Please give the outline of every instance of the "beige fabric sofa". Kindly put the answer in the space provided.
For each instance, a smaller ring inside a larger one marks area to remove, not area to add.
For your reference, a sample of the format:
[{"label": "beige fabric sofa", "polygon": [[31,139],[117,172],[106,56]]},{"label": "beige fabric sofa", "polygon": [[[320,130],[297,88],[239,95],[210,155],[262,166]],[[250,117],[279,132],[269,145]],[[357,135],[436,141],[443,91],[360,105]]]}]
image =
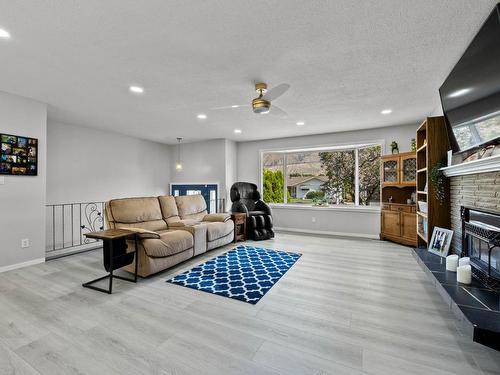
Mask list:
[{"label": "beige fabric sofa", "polygon": [[[224,245],[231,242],[234,237],[234,223],[230,218],[230,214],[208,214],[205,200],[202,195],[187,195],[187,196],[165,197],[167,198],[175,198],[175,205],[168,205],[173,208],[169,213],[175,215],[170,217],[170,222],[169,226],[173,228],[179,228],[185,226],[190,226],[202,223],[206,226],[207,230],[206,235],[207,246],[206,250],[210,250]],[[160,197],[160,201],[164,197]]]},{"label": "beige fabric sofa", "polygon": [[[159,272],[206,251],[230,243],[234,237],[234,223],[230,218],[230,214],[208,214],[204,198],[200,195],[174,197],[170,196],[115,199],[106,203],[105,217],[108,228],[117,228],[132,229],[140,231],[138,245],[139,254],[138,275],[144,277]],[[135,263],[123,268],[129,272],[134,272]],[[130,252],[134,249],[132,240],[129,245]]]}]

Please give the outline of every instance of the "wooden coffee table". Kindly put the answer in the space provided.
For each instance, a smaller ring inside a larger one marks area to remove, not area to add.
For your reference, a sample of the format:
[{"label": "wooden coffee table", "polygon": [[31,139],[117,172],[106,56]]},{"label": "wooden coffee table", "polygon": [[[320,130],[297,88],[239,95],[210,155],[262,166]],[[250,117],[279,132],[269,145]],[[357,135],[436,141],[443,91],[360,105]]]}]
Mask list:
[{"label": "wooden coffee table", "polygon": [[[103,241],[103,261],[105,269],[109,272],[107,275],[85,283],[81,286],[91,289],[110,294],[112,294],[112,290],[113,278],[137,283],[138,257],[137,234],[134,230],[118,229],[108,229],[108,230],[86,233],[86,237]],[[135,257],[135,270],[133,279],[113,274],[113,271],[133,262]],[[134,252],[127,253],[126,239],[133,238],[135,246]],[[91,284],[109,278],[109,284],[108,289],[104,289]]]}]

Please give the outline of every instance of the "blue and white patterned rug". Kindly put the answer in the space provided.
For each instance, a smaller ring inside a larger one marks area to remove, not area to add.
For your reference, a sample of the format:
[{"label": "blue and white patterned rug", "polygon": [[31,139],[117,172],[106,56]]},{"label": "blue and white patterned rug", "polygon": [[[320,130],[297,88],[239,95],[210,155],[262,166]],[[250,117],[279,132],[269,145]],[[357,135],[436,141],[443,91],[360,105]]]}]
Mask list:
[{"label": "blue and white patterned rug", "polygon": [[226,253],[208,261],[167,281],[167,282],[239,300],[253,304],[257,303],[272,287],[292,266],[302,255],[297,253],[273,250],[244,245],[240,245]]}]

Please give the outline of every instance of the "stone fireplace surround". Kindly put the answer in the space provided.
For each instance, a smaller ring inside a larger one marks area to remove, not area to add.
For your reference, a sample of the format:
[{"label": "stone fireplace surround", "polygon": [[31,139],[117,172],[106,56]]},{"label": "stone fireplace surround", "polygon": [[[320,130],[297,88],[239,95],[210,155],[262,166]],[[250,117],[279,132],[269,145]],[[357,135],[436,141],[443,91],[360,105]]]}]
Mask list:
[{"label": "stone fireplace surround", "polygon": [[452,243],[452,252],[460,255],[461,251],[461,225],[460,207],[463,206],[487,209],[500,212],[500,171],[492,172],[450,177],[450,196],[451,218],[451,228],[454,232]]}]

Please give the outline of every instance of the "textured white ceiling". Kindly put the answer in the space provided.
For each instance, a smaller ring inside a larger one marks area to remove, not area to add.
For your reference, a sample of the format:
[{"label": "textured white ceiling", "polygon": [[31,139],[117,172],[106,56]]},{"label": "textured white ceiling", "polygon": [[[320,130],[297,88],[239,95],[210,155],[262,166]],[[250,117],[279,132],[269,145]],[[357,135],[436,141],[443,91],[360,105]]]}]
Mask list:
[{"label": "textured white ceiling", "polygon": [[[174,143],[176,137],[184,137],[188,141],[213,138],[248,140],[350,130],[417,122],[438,106],[437,90],[495,4],[495,0],[381,0],[277,1],[191,0],[187,1],[145,0],[91,0],[79,1],[57,0],[0,0],[0,25],[13,35],[10,41],[0,40],[0,90],[34,98],[49,104],[50,120],[105,129],[167,143]],[[248,107],[215,111],[210,108],[250,102],[254,96],[253,85],[254,80],[263,80],[271,86],[289,82],[291,89],[274,102],[289,113],[288,119],[253,114]],[[146,91],[143,96],[132,95],[127,91],[130,84],[143,85]],[[383,108],[391,108],[395,112],[388,116],[379,115]],[[205,121],[197,120],[196,115],[202,112],[209,116]],[[234,135],[233,128],[241,128],[244,134]],[[299,127],[294,124],[301,119],[307,126]]]}]

